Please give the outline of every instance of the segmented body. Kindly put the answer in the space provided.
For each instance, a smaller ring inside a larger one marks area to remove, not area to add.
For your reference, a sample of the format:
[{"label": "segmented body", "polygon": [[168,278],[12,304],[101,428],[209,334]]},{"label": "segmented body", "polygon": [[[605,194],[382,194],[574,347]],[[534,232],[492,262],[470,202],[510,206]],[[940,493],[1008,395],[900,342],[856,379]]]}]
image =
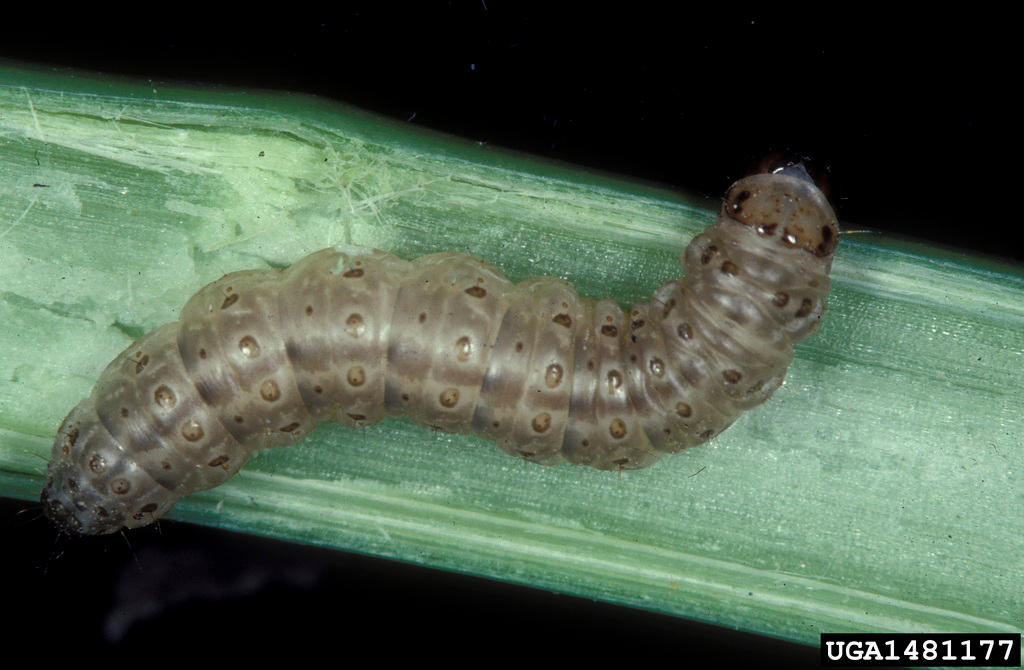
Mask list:
[{"label": "segmented body", "polygon": [[685,277],[669,282],[627,313],[611,300],[581,299],[565,281],[544,276],[514,285],[489,264],[459,253],[441,253],[406,261],[378,250],[355,256],[330,248],[307,256],[285,271],[259,270],[232,273],[201,289],[186,303],[178,322],[164,325],[135,342],[104,370],[91,395],[71,412],[59,430],[42,499],[47,514],[65,533],[98,534],[146,524],[164,515],[182,495],[218,485],[235,474],[256,449],[296,442],[324,419],[350,426],[369,426],[390,413],[438,430],[476,433],[513,455],[548,466],[565,460],[607,470],[642,468],[667,454],[699,444],[724,430],[746,409],[764,402],[781,383],[793,355],[792,345],[816,329],[823,312],[838,229],[829,203],[801,170],[745,177],[730,188],[717,222],[693,240],[684,253]]}]

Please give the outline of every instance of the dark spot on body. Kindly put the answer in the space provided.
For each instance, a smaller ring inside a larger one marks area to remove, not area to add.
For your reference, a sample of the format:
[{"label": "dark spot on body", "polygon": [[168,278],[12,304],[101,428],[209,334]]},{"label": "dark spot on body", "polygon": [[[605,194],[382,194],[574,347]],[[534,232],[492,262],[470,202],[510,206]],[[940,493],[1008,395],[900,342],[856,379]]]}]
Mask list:
[{"label": "dark spot on body", "polygon": [[558,387],[562,380],[564,372],[562,366],[556,363],[548,366],[545,372],[545,382],[548,388],[554,389],[554,388]]},{"label": "dark spot on body", "polygon": [[831,224],[824,226],[821,230],[821,240],[815,250],[815,254],[820,257],[829,255],[834,251],[838,241],[836,236],[836,232]]},{"label": "dark spot on body", "polygon": [[349,384],[354,387],[362,386],[365,382],[365,370],[360,366],[353,366],[347,371],[346,378]]},{"label": "dark spot on body", "polygon": [[70,451],[70,448],[74,446],[79,436],[79,429],[76,427],[66,434],[65,437],[62,452],[67,455]]},{"label": "dark spot on body", "polygon": [[281,395],[279,387],[273,379],[268,379],[261,384],[259,392],[262,399],[268,402],[274,402],[278,400]]},{"label": "dark spot on body", "polygon": [[94,454],[89,462],[89,469],[95,474],[100,474],[106,470],[106,461],[100,454]]},{"label": "dark spot on body", "polygon": [[157,405],[165,409],[173,408],[176,404],[176,397],[172,390],[167,385],[160,385],[154,392],[154,400]]},{"label": "dark spot on body", "polygon": [[248,358],[257,358],[260,354],[260,347],[256,339],[251,336],[247,335],[239,339],[238,346],[241,353]]},{"label": "dark spot on body", "polygon": [[751,197],[751,192],[747,190],[743,190],[733,196],[731,200],[730,206],[734,214],[742,212],[742,206],[745,201]]},{"label": "dark spot on body", "polygon": [[537,433],[543,433],[549,429],[552,422],[551,417],[548,413],[540,413],[534,417],[531,423],[532,429]]},{"label": "dark spot on body", "polygon": [[196,442],[203,438],[204,432],[201,425],[193,419],[184,423],[181,429],[181,434],[184,439],[189,442]]},{"label": "dark spot on body", "polygon": [[346,320],[346,333],[353,338],[357,339],[365,333],[366,328],[363,316],[359,313],[351,313]]},{"label": "dark spot on body", "polygon": [[472,354],[472,347],[470,338],[467,336],[462,336],[456,342],[455,347],[456,357],[459,362],[467,362]]},{"label": "dark spot on body", "polygon": [[439,401],[442,406],[448,408],[455,407],[458,402],[459,396],[459,390],[453,387],[446,387],[439,395]]}]

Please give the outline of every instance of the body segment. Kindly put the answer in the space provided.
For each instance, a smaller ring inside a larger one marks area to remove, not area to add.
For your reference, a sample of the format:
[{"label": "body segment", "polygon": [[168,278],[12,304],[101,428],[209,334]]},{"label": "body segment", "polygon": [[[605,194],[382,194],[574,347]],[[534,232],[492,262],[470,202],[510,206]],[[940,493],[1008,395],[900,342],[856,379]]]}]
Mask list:
[{"label": "body segment", "polygon": [[489,264],[459,253],[441,253],[406,261],[378,250],[355,256],[330,248],[309,255],[285,271],[259,270],[232,273],[201,289],[183,308],[179,322],[163,325],[128,348],[103,371],[93,393],[69,414],[58,433],[42,499],[46,513],[65,533],[98,534],[146,524],[165,514],[181,495],[215,486],[233,475],[256,449],[296,442],[323,419],[354,427],[374,424],[387,414],[405,416],[430,429],[477,433],[511,454],[546,466],[563,460],[607,470],[645,468],[663,455],[705,442],[729,426],[744,410],[764,402],[782,382],[796,343],[815,329],[824,310],[838,228],[829,203],[800,169],[740,179],[727,194],[717,221],[688,245],[683,257],[685,275],[664,285],[647,301],[624,312],[614,301],[582,299],[562,280],[542,276],[514,285]]}]

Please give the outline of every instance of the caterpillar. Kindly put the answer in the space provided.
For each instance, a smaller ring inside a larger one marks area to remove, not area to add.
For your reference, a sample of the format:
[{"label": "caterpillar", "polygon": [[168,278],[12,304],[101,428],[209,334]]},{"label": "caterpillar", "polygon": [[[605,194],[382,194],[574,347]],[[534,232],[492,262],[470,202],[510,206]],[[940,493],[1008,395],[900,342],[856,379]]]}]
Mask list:
[{"label": "caterpillar", "polygon": [[71,411],[58,430],[41,499],[46,517],[65,534],[104,534],[147,524],[165,515],[182,495],[219,485],[235,474],[255,450],[296,442],[325,419],[353,427],[373,425],[386,415],[404,416],[427,428],[479,434],[514,456],[547,466],[565,461],[607,470],[640,469],[671,453],[706,442],[732,424],[743,411],[763,402],[782,384],[795,344],[817,328],[824,310],[839,226],[827,199],[800,164],[743,178],[730,187],[715,223],[691,241],[682,257],[685,274],[656,290],[650,300],[624,312],[615,301],[580,299],[568,283],[548,276],[513,284],[488,263],[460,253],[438,253],[407,261],[381,251],[352,254],[332,247],[313,253],[286,269],[233,272],[199,290],[183,307],[179,321],[163,325],[132,344],[104,369],[90,395]]}]

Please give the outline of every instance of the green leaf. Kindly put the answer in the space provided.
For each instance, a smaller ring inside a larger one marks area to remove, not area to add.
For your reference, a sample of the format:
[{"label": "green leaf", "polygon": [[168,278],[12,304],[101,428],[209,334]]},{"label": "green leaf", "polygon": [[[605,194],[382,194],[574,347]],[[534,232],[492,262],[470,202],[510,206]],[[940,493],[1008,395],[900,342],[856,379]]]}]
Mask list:
[{"label": "green leaf", "polygon": [[[869,236],[844,237],[836,257],[829,308],[819,333],[800,345],[783,389],[711,443],[669,458],[646,470],[616,474],[569,466],[543,468],[512,459],[475,437],[433,433],[396,419],[358,432],[324,424],[300,445],[261,453],[231,483],[181,501],[172,518],[394,558],[622,603],[807,643],[824,631],[1012,631],[1024,627],[1024,451],[1024,276],[1021,269]],[[0,68],[0,495],[36,499],[56,426],[91,387],[105,365],[137,336],[172,319],[191,293],[226,272],[252,267],[284,267],[311,251],[336,243],[378,247],[406,257],[455,249],[489,260],[514,280],[545,274],[566,278],[584,295],[634,302],[679,273],[678,256],[692,235],[712,221],[715,204],[426,132],[310,97],[156,87]]]}]

